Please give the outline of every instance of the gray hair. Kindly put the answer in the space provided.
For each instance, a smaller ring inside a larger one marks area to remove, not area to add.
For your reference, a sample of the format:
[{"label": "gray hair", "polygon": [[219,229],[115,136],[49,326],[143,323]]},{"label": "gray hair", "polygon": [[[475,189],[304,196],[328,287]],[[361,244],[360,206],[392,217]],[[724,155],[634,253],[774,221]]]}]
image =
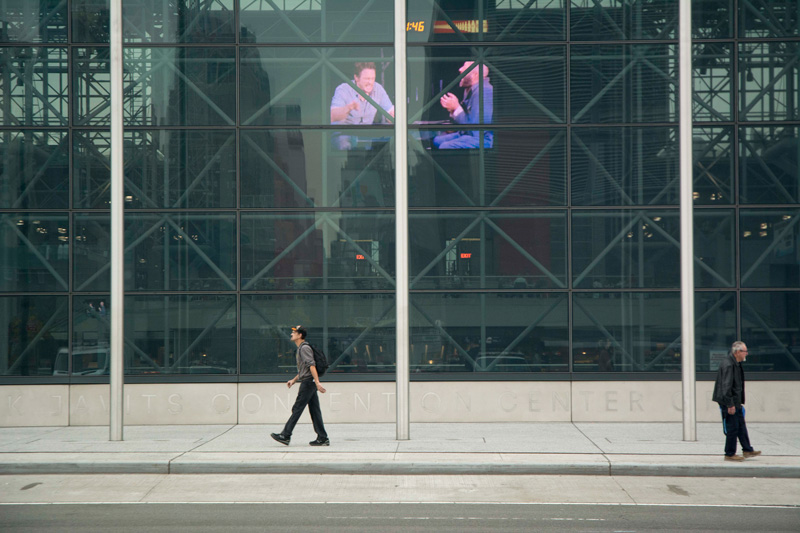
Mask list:
[{"label": "gray hair", "polygon": [[743,350],[746,346],[744,342],[742,341],[737,341],[732,344],[731,349],[731,353],[735,354],[736,353]]}]

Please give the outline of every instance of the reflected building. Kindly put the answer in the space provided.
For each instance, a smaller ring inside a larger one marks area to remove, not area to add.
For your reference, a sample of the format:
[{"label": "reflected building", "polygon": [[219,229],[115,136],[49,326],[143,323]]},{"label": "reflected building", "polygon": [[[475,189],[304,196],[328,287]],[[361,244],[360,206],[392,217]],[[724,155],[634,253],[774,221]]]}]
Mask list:
[{"label": "reflected building", "polygon": [[[125,373],[138,384],[197,384],[201,390],[280,384],[295,370],[287,325],[304,324],[333,362],[328,378],[345,388],[389,386],[395,377],[395,227],[408,223],[412,386],[447,389],[443,382],[474,382],[493,394],[509,386],[596,383],[612,392],[655,382],[679,383],[681,366],[678,74],[678,2],[633,0],[408,0],[407,102],[395,101],[393,1],[237,2],[144,1],[124,4]],[[109,316],[98,305],[109,306],[110,201],[109,30],[107,2],[68,0],[61,2],[6,2],[0,17],[0,370],[2,385],[100,385],[107,381]],[[696,368],[700,381],[710,380],[731,342],[741,338],[751,347],[747,377],[775,384],[800,378],[800,35],[796,0],[693,0],[693,115]],[[353,64],[374,62],[377,80],[408,117],[408,221],[395,218],[395,131],[388,119],[369,124],[331,124],[330,105],[336,87],[353,81]],[[488,69],[493,97],[478,100],[477,123],[455,123],[440,99],[451,92],[466,106],[459,68],[471,61]],[[470,149],[438,150],[431,139],[443,131],[492,133],[492,141]],[[337,134],[356,139],[352,150],[336,150]]]}]

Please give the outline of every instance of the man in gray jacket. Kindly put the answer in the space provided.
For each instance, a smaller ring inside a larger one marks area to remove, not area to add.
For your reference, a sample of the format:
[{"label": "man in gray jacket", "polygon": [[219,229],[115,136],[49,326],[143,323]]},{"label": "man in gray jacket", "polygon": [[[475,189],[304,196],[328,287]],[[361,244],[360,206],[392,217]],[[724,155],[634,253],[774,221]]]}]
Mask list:
[{"label": "man in gray jacket", "polygon": [[278,434],[272,432],[271,437],[275,440],[285,445],[289,445],[293,430],[307,404],[311,416],[313,427],[317,435],[317,439],[308,443],[312,446],[329,446],[330,442],[324,427],[319,399],[316,392],[325,393],[326,389],[321,385],[316,367],[312,348],[306,340],[307,332],[303,326],[299,325],[291,329],[290,340],[297,345],[296,358],[298,374],[286,383],[290,389],[296,382],[300,381],[300,387],[296,401],[292,408],[292,413],[282,432]]},{"label": "man in gray jacket", "polygon": [[[725,461],[742,461],[746,458],[758,456],[762,452],[754,450],[750,443],[744,415],[745,391],[745,384],[744,375],[741,363],[745,360],[748,353],[747,345],[741,341],[736,341],[732,345],[729,355],[721,361],[718,372],[713,393],[712,400],[719,403],[723,421],[723,430],[726,435],[725,454]],[[736,455],[737,439],[742,443],[743,456]]]}]

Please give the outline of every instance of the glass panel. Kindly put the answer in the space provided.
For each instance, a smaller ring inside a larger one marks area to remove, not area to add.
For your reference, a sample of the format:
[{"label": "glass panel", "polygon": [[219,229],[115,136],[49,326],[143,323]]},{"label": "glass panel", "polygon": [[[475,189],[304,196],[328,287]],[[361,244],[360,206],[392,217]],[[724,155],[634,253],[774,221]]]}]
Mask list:
[{"label": "glass panel", "polygon": [[3,326],[0,330],[0,375],[25,376],[41,376],[54,374],[54,366],[59,354],[67,351],[68,341],[69,305],[67,296],[0,296],[0,322]]},{"label": "glass panel", "polygon": [[639,293],[609,292],[605,293],[573,293],[573,371],[578,372],[670,372],[681,372],[680,346],[681,322],[680,293]]},{"label": "glass panel", "polygon": [[776,42],[763,43],[740,43],[740,111],[739,120],[769,121],[782,120],[798,120],[800,116],[800,42]]},{"label": "glass panel", "polygon": [[[294,130],[244,131],[241,135],[241,182],[243,207],[308,208],[317,206],[332,207],[386,207],[394,205],[393,131],[386,129],[368,129],[354,128],[340,131]],[[343,136],[351,147],[346,150],[340,149]]]},{"label": "glass panel", "polygon": [[71,368],[69,355],[66,349],[60,350],[56,358],[54,374],[61,375],[72,373],[72,375],[89,376],[108,375],[110,367],[110,350],[109,346],[110,332],[110,300],[107,294],[82,297],[73,297],[72,322],[72,349]]},{"label": "glass panel", "polygon": [[741,287],[800,287],[800,224],[800,209],[747,210],[743,209],[740,212],[740,221]]},{"label": "glass panel", "polygon": [[571,24],[571,39],[576,40],[668,39],[677,39],[678,21],[678,2],[670,0],[596,0],[571,0],[570,18]]},{"label": "glass panel", "polygon": [[408,0],[407,5],[407,40],[411,42],[522,41],[561,40],[565,39],[565,26],[566,12],[564,0],[497,0],[493,2],[478,0]]},{"label": "glass panel", "polygon": [[236,295],[167,295],[161,296],[127,296],[125,302],[125,374],[234,374],[236,370],[237,322]]},{"label": "glass panel", "polygon": [[[183,131],[179,130],[159,131],[143,131],[127,130],[124,135],[124,174],[126,193],[126,208],[234,207],[236,185],[235,136],[233,132]],[[110,208],[110,134],[106,131],[75,131],[73,141],[73,191],[75,208]]]},{"label": "glass panel", "polygon": [[[241,48],[240,108],[242,125],[289,125],[358,124],[366,127],[376,124],[388,124],[393,120],[394,70],[391,47],[307,48]],[[345,118],[334,116],[338,109]]]},{"label": "glass panel", "polygon": [[429,150],[431,136],[435,133],[428,130],[413,130],[409,142],[409,205],[414,206],[473,206],[506,207],[550,205],[566,205],[566,131],[561,129],[541,130],[495,130],[493,148],[484,150],[455,151]]},{"label": "glass panel", "polygon": [[695,44],[693,48],[693,117],[693,121],[731,121],[733,116],[733,101],[732,43],[705,42],[700,44]]},{"label": "glass panel", "polygon": [[[693,131],[694,179],[693,177],[694,205],[711,205],[732,204],[734,200],[734,172],[733,129],[729,127],[709,128],[695,127]],[[677,157],[677,147],[674,155]]]},{"label": "glass panel", "polygon": [[562,288],[566,286],[566,216],[564,212],[551,212],[533,213],[492,213],[488,212],[470,213],[412,213],[409,222],[410,244],[409,249],[411,289],[462,289],[485,288],[511,289]]},{"label": "glass panel", "polygon": [[57,213],[20,214],[7,213],[0,215],[0,240],[3,244],[0,248],[0,291],[68,291],[69,241],[69,222],[67,214]]},{"label": "glass panel", "polygon": [[612,128],[576,128],[572,130],[572,200],[575,205],[626,205],[677,204],[679,200],[679,161],[678,130],[674,128],[637,128],[616,127]]},{"label": "glass panel", "polygon": [[126,244],[126,290],[236,290],[236,225],[234,214],[214,213],[197,215],[169,213],[153,214],[137,214],[126,214],[125,240]]},{"label": "glass panel", "polygon": [[735,0],[705,0],[702,2],[693,2],[692,6],[692,26],[694,39],[721,39],[734,37],[734,13],[735,9],[734,4]]},{"label": "glass panel", "polygon": [[572,220],[572,238],[574,288],[655,288],[680,286],[680,223],[678,210],[662,211],[627,211],[616,211],[574,212]]},{"label": "glass panel", "polygon": [[123,103],[125,124],[134,126],[145,125],[233,125],[236,105],[236,76],[235,49],[231,47],[218,47],[212,48],[191,47],[187,48],[124,48],[125,72],[123,83],[127,89]]},{"label": "glass panel", "polygon": [[677,45],[610,45],[576,45],[571,47],[571,108],[574,122],[583,123],[674,122],[678,120],[678,53]]},{"label": "glass panel", "polygon": [[74,207],[79,208],[110,208],[110,133],[106,131],[85,131],[73,130],[73,180],[72,184]]},{"label": "glass panel", "polygon": [[[441,47],[409,48],[408,53],[408,69],[409,121],[413,124],[441,124],[442,135],[455,130],[457,124],[479,124],[563,123],[565,119],[566,58],[564,46],[515,46],[486,48]],[[461,144],[441,145],[449,139],[432,142],[433,146],[440,148],[477,148],[479,136],[477,132],[461,132],[462,136],[473,136],[476,140],[460,139]],[[492,132],[484,132],[484,147],[492,148]],[[477,66],[482,63],[483,70]]]},{"label": "glass panel", "polygon": [[102,43],[108,43],[110,32],[109,27],[110,21],[109,0],[70,0],[72,16],[72,41],[77,42]]},{"label": "glass panel", "polygon": [[24,0],[12,0],[8,2],[3,2],[0,18],[0,42],[58,42],[62,43],[67,41],[67,0],[36,1]]},{"label": "glass panel", "polygon": [[795,0],[739,0],[739,38],[793,37],[800,36],[800,4]]},{"label": "glass panel", "polygon": [[218,43],[235,41],[233,0],[219,0],[200,2],[192,0],[139,0],[135,2],[123,2],[123,24],[124,38],[126,42],[214,42]]},{"label": "glass panel", "polygon": [[797,203],[800,199],[800,168],[797,163],[800,158],[800,126],[765,126],[754,128],[741,128],[740,133],[740,202],[754,204],[777,203]]},{"label": "glass panel", "polygon": [[[236,104],[233,95],[236,89],[235,51],[233,47],[203,48],[136,48],[126,47],[124,51],[125,63],[123,75],[124,94],[123,115],[126,125],[233,125]],[[77,125],[110,126],[110,77],[108,48],[75,48],[73,57],[76,96],[74,100],[75,120]]]},{"label": "glass panel", "polygon": [[568,371],[568,295],[559,293],[535,294],[480,294],[459,293],[455,294],[411,294],[410,326],[411,330],[410,373],[437,372],[470,372],[493,373],[548,372]]},{"label": "glass panel", "polygon": [[74,219],[73,264],[73,282],[75,291],[110,291],[110,248],[111,244],[110,229],[110,214],[75,214]]},{"label": "glass panel", "polygon": [[736,294],[732,292],[695,292],[695,314],[696,372],[716,372],[721,359],[728,356],[729,347],[736,339]]},{"label": "glass panel", "polygon": [[235,207],[236,177],[235,144],[235,133],[231,131],[212,132],[208,131],[130,131],[125,134],[126,188],[130,196],[126,205],[133,208],[145,208],[166,207],[172,208]]},{"label": "glass panel", "polygon": [[742,292],[741,296],[742,308],[742,338],[746,340],[749,352],[745,371],[800,371],[800,292]]},{"label": "glass panel", "polygon": [[65,131],[3,131],[0,135],[0,208],[21,209],[40,208],[49,209],[67,208],[69,204],[68,192],[69,178],[69,163],[68,137]]},{"label": "glass panel", "polygon": [[242,243],[241,273],[243,290],[361,289],[366,290],[394,288],[394,270],[395,236],[394,215],[381,213],[327,213],[312,214],[243,214],[241,235]]},{"label": "glass panel", "polygon": [[734,264],[735,250],[735,216],[733,210],[727,209],[714,210],[706,209],[695,209],[694,214],[694,251],[695,261],[694,265],[695,283],[697,287],[735,287],[735,268]]},{"label": "glass panel", "polygon": [[368,2],[361,0],[338,0],[331,2],[320,0],[282,0],[266,1],[241,0],[241,42],[297,43],[316,42],[391,42],[393,35],[393,2],[389,0],[380,0]]},{"label": "glass panel", "polygon": [[43,47],[10,47],[0,49],[0,70],[3,74],[3,81],[0,85],[0,125],[53,126],[66,125],[68,120],[67,93],[68,80],[67,69],[67,48]]},{"label": "glass panel", "polygon": [[291,377],[297,373],[296,360],[296,346],[289,339],[290,327],[299,324],[306,326],[309,341],[326,353],[330,366],[327,374],[344,373],[381,373],[392,375],[396,373],[394,294],[333,294],[329,295],[266,295],[242,296],[241,357],[241,374],[281,374]]},{"label": "glass panel", "polygon": [[[110,126],[110,47],[91,47],[83,48],[73,47],[72,52],[73,84],[73,94],[72,105],[74,125],[83,126]],[[123,70],[124,87],[129,87],[132,82],[129,72]]]}]

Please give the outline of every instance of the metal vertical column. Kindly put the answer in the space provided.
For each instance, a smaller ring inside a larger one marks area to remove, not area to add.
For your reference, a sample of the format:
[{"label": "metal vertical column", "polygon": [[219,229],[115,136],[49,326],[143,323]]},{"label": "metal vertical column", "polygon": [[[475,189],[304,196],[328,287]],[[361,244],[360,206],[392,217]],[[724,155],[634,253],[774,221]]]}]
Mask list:
[{"label": "metal vertical column", "polygon": [[406,0],[394,0],[394,38],[395,84],[395,178],[396,268],[396,440],[409,440],[410,427],[409,378],[410,344],[409,299],[408,229],[407,142],[408,127],[407,122],[406,45]]},{"label": "metal vertical column", "polygon": [[696,441],[696,389],[695,356],[693,239],[693,202],[692,91],[691,0],[681,0],[679,11],[679,98],[680,173],[681,283],[682,331],[682,397],[683,441]]},{"label": "metal vertical column", "polygon": [[122,0],[110,0],[110,64],[111,92],[110,96],[111,120],[111,246],[110,343],[110,441],[123,441],[123,408],[124,360],[123,356],[124,342],[124,287],[123,271],[124,249],[124,208],[123,153],[122,100],[123,96]]}]

